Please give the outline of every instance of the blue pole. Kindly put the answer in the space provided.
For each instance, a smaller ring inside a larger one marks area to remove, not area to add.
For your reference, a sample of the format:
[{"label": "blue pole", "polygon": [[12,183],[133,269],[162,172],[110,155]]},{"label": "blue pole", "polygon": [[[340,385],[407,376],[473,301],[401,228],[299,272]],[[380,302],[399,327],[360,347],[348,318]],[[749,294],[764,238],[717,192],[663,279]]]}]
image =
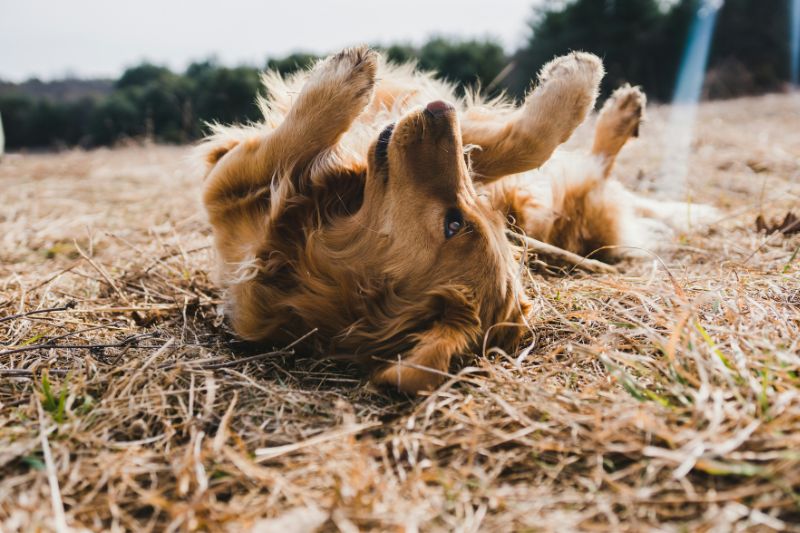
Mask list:
[{"label": "blue pole", "polygon": [[791,63],[790,67],[792,84],[796,85],[800,84],[800,0],[792,0],[790,19],[790,29],[791,41],[790,45],[791,55]]},{"label": "blue pole", "polygon": [[687,186],[688,166],[695,126],[697,110],[702,90],[707,63],[718,12],[722,4],[722,0],[705,0],[698,9],[691,26],[683,54],[676,84],[665,141],[667,155],[662,164],[661,189],[685,194],[689,192]]},{"label": "blue pole", "polygon": [[[699,101],[703,85],[711,42],[720,5],[712,2],[707,2],[704,6],[699,9],[692,24],[682,59],[673,99],[673,103],[686,104],[694,104]],[[794,0],[797,4],[800,0]]]}]

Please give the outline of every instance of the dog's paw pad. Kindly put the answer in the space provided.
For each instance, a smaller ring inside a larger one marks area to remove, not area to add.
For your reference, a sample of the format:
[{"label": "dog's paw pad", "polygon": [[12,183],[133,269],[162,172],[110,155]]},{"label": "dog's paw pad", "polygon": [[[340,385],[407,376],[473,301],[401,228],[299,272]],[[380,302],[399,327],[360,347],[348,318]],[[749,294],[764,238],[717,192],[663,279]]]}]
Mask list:
[{"label": "dog's paw pad", "polygon": [[646,104],[646,97],[639,87],[632,87],[626,84],[615,91],[605,103],[600,113],[599,121],[601,125],[605,124],[618,134],[638,137],[640,123],[644,118],[644,111]]},{"label": "dog's paw pad", "polygon": [[602,62],[596,55],[583,52],[575,52],[556,58],[545,65],[539,75],[540,84],[545,85],[553,81],[580,86],[592,92],[596,91],[604,74],[604,70]]},{"label": "dog's paw pad", "polygon": [[348,84],[360,92],[371,90],[374,85],[378,66],[378,56],[376,52],[368,47],[363,46],[346,49],[331,57],[324,66],[324,70],[329,70],[331,75],[341,80],[342,83]]},{"label": "dog's paw pad", "polygon": [[623,112],[640,114],[643,111],[646,104],[646,96],[639,86],[632,86],[625,84],[614,91],[609,99],[607,104],[614,108]]},{"label": "dog's paw pad", "polygon": [[557,125],[557,131],[559,142],[565,141],[576,127],[582,122],[593,107],[597,97],[600,83],[604,73],[602,63],[598,57],[592,54],[575,52],[555,59],[543,67],[539,76],[539,84],[526,100],[526,106],[530,111],[530,117],[546,117],[549,122]]},{"label": "dog's paw pad", "polygon": [[602,113],[615,114],[621,122],[638,124],[644,117],[644,111],[647,99],[642,90],[638,87],[633,87],[627,84],[615,90],[602,109]]}]

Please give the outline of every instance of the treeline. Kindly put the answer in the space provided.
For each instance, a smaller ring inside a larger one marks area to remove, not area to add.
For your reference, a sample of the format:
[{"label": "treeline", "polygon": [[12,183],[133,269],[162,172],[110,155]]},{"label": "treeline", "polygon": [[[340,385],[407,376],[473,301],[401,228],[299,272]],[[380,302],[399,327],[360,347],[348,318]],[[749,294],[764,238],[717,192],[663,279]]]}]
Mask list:
[{"label": "treeline", "polygon": [[[665,101],[671,97],[691,23],[704,0],[546,0],[532,9],[529,39],[525,45],[509,56],[498,43],[488,40],[454,41],[436,37],[422,46],[396,45],[383,48],[387,56],[396,63],[415,59],[422,69],[433,70],[462,87],[477,85],[495,94],[503,90],[518,98],[524,94],[541,65],[553,57],[574,50],[590,50],[603,58],[608,72],[604,85],[604,93],[624,82],[642,85],[652,99]],[[12,88],[5,84],[0,87],[0,107],[8,148],[111,145],[126,138],[149,138],[160,142],[183,143],[202,137],[207,122],[216,121],[226,123],[259,120],[259,113],[253,99],[260,90],[260,69],[253,67],[229,68],[210,60],[192,64],[180,74],[158,65],[144,64],[127,69],[111,86],[109,92],[61,99]],[[777,90],[785,85],[789,76],[789,43],[788,2],[784,0],[727,0],[719,13],[705,85],[705,97],[715,98]],[[266,61],[265,67],[286,74],[311,65],[318,57],[311,54],[295,54]]]},{"label": "treeline", "polygon": [[[183,73],[175,73],[165,67],[146,63],[128,69],[113,84],[109,93],[101,97],[94,94],[83,97],[75,97],[59,99],[33,96],[23,91],[15,91],[7,85],[0,87],[0,110],[7,137],[7,148],[62,146],[90,146],[110,145],[127,138],[150,138],[161,142],[176,143],[186,142],[202,137],[207,122],[233,123],[259,120],[260,115],[254,98],[262,89],[260,81],[261,69],[253,67],[226,67],[211,60],[192,63]],[[496,76],[508,61],[500,44],[487,41],[470,41],[454,42],[436,38],[419,48],[398,45],[384,49],[387,56],[398,63],[416,59],[422,68],[434,70],[463,86]],[[279,71],[285,75],[310,66],[319,58],[315,55],[299,53],[267,61],[265,68]]]},{"label": "treeline", "polygon": [[[692,24],[699,9],[715,0],[545,0],[544,4],[534,10],[528,43],[514,54],[515,69],[507,84],[512,93],[517,94],[529,85],[530,74],[555,55],[572,50],[592,51],[603,58],[607,73],[604,82],[604,93],[625,82],[643,86],[651,100],[667,101],[671,99]],[[704,98],[727,98],[780,90],[786,85],[790,76],[790,0],[725,0],[717,16],[704,87]]]}]

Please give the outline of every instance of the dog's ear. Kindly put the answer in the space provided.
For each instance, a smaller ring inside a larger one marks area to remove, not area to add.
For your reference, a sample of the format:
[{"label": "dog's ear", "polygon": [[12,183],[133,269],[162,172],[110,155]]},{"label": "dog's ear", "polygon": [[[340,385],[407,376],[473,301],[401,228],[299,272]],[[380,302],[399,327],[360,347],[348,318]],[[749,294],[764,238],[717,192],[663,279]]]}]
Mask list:
[{"label": "dog's ear", "polygon": [[429,293],[426,302],[430,316],[435,317],[429,328],[413,335],[414,347],[398,361],[380,369],[372,376],[372,382],[377,385],[394,388],[403,393],[414,394],[434,388],[446,379],[452,357],[464,352],[480,334],[481,326],[477,308],[471,300],[467,291],[457,287],[446,287]]},{"label": "dog's ear", "polygon": [[221,158],[238,145],[238,140],[229,140],[222,142],[214,143],[209,146],[205,156],[205,160],[209,168],[214,166]]}]

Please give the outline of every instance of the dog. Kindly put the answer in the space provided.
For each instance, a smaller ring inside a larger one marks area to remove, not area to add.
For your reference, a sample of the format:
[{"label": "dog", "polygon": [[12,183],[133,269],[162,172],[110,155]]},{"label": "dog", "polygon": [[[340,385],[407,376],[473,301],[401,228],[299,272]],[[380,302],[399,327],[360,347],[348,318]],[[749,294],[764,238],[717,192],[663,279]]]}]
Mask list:
[{"label": "dog", "polygon": [[523,285],[521,250],[507,239],[509,228],[581,255],[600,250],[604,260],[613,260],[624,250],[648,245],[648,229],[678,227],[685,204],[653,201],[638,197],[609,177],[617,154],[628,139],[638,134],[646,99],[639,89],[628,86],[618,89],[601,110],[591,151],[548,160],[593,110],[604,69],[598,57],[584,52],[556,58],[541,69],[537,83],[519,107],[504,98],[487,101],[473,93],[459,99],[453,86],[409,65],[390,65],[370,48],[358,47],[342,51],[287,79],[274,72],[263,75],[267,97],[259,100],[264,122],[246,126],[217,126],[197,150],[204,163],[203,201],[214,234],[219,281],[226,291],[230,321],[237,335],[251,341],[286,342],[313,330],[329,353],[352,358],[367,367],[373,383],[411,394],[432,389],[445,380],[452,358],[477,348],[482,341],[512,351],[525,335],[531,303]]}]

